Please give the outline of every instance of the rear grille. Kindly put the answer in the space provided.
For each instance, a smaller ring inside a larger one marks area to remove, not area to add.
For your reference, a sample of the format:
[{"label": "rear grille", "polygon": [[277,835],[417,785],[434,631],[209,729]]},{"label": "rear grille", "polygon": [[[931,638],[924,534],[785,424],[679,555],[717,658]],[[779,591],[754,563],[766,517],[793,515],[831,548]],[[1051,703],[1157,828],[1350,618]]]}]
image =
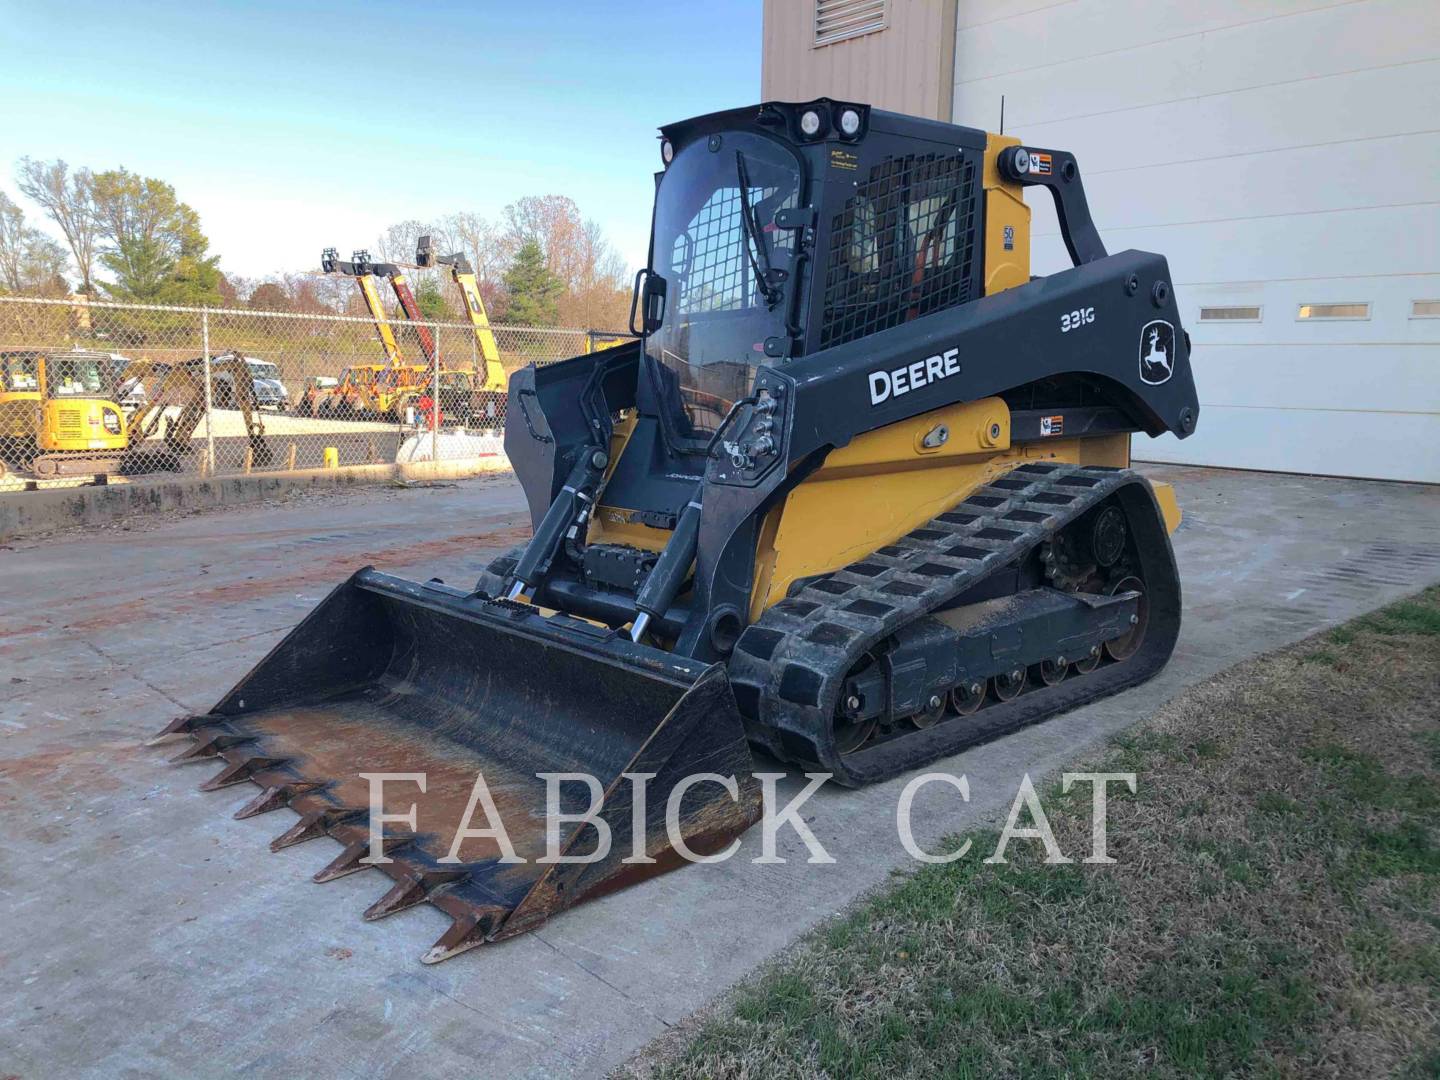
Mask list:
[{"label": "rear grille", "polygon": [[57,423],[57,432],[61,438],[75,438],[86,437],[85,424],[83,411],[79,409],[67,408],[58,410]]},{"label": "rear grille", "polygon": [[831,223],[819,348],[855,340],[921,316],[966,302],[978,296],[976,159],[972,156],[927,154],[887,158],[877,164]]}]

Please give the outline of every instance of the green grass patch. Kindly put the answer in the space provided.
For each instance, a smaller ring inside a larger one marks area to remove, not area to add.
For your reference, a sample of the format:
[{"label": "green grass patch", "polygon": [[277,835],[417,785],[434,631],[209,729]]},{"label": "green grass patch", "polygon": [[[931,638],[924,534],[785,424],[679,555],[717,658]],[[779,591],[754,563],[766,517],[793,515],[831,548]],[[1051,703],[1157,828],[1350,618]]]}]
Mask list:
[{"label": "green grass patch", "polygon": [[953,864],[919,866],[820,929],[729,997],[685,1042],[632,1068],[663,1077],[1117,1076],[1152,1071],[1171,1076],[1440,1075],[1440,809],[1440,727],[1434,702],[1440,661],[1440,590],[1434,589],[1190,690],[1142,727],[1122,735],[1090,769],[1137,773],[1138,795],[1110,785],[1110,867],[1079,862],[1090,850],[1090,789],[1082,784],[1063,797],[1054,783],[1039,789],[1046,813],[1070,865],[1046,865],[1039,841],[1013,839],[1004,865],[986,864],[998,833],[972,832],[970,853]]}]

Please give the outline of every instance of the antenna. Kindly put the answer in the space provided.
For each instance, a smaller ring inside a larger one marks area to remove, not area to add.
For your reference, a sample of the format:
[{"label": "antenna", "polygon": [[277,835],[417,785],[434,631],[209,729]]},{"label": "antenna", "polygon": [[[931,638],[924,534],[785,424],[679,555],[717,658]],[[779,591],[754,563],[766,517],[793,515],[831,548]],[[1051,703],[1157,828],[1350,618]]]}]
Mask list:
[{"label": "antenna", "polygon": [[1004,131],[1005,103],[1005,95],[1002,94],[1001,101],[999,130],[998,134],[1003,135]]}]

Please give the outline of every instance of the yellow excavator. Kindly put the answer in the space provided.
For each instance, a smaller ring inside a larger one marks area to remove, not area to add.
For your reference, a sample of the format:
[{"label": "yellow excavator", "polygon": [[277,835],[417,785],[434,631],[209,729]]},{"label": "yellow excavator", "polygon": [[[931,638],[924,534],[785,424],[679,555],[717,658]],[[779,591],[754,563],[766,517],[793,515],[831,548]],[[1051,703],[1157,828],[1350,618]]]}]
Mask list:
[{"label": "yellow excavator", "polygon": [[[143,359],[131,363],[125,370],[127,383],[145,387],[144,401],[128,416],[126,456],[121,471],[180,470],[184,458],[194,449],[192,441],[205,415],[207,397],[205,359],[200,357],[177,363],[161,363]],[[254,389],[254,376],[244,356],[231,351],[210,358],[210,400],[239,411],[251,463],[263,467],[271,464],[274,456],[266,440],[264,423]]]},{"label": "yellow excavator", "polygon": [[[876,783],[1143,682],[1164,667],[1180,632],[1180,579],[1169,537],[1180,517],[1173,491],[1129,468],[1132,437],[1190,436],[1200,417],[1189,347],[1164,256],[1136,250],[1108,252],[1092,219],[1073,153],[851,102],[824,99],[751,105],[662,127],[649,259],[635,281],[631,343],[511,374],[504,446],[530,506],[532,538],[491,563],[474,583],[414,582],[364,568],[340,586],[208,713],[176,719],[160,735],[189,740],[180,758],[221,764],[208,789],[249,781],[261,788],[238,816],[288,808],[296,814],[274,847],[328,835],[344,847],[316,880],[377,867],[390,887],[365,913],[371,919],[426,902],[455,921],[422,959],[431,962],[535,928],[560,910],[695,860],[727,855],[762,812],[753,749],[846,786]],[[1051,197],[1072,267],[1032,278],[1026,187]],[[405,774],[376,792],[367,777]]]},{"label": "yellow excavator", "polygon": [[63,476],[106,475],[117,469],[131,442],[124,411],[116,399],[115,360],[109,354],[78,349],[58,352],[31,350],[0,353],[0,447],[9,466],[47,480]]},{"label": "yellow excavator", "polygon": [[[123,362],[110,354],[78,349],[58,352],[24,351],[0,354],[0,446],[6,450],[7,464],[43,479],[73,476],[102,476],[178,470],[193,447],[192,440],[205,414],[206,392],[203,357],[176,364],[143,360]],[[241,355],[228,353],[210,359],[212,395],[218,386],[241,413],[254,464],[267,465],[271,457],[255,398],[252,372]],[[120,399],[136,397],[140,403],[127,413]]]}]

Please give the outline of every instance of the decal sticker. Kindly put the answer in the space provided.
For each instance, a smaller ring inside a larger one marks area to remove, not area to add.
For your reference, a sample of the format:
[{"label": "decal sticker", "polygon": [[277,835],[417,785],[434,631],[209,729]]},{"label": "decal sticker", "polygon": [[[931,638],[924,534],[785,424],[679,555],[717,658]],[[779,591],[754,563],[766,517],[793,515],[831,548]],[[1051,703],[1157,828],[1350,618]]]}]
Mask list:
[{"label": "decal sticker", "polygon": [[1139,347],[1139,372],[1141,380],[1150,385],[1161,385],[1172,377],[1175,352],[1175,329],[1170,322],[1163,320],[1152,320],[1142,328]]},{"label": "decal sticker", "polygon": [[1063,435],[1063,415],[1059,415],[1040,417],[1040,435],[1046,437]]},{"label": "decal sticker", "polygon": [[1005,225],[1003,228],[1003,249],[1006,251],[1014,251],[1015,229],[1013,225]]},{"label": "decal sticker", "polygon": [[1052,154],[1031,151],[1029,155],[1029,174],[1050,175],[1052,171]]},{"label": "decal sticker", "polygon": [[895,369],[874,371],[868,375],[871,405],[875,406],[893,397],[898,397],[913,390],[920,389],[932,382],[941,380],[961,373],[957,347],[946,351]]},{"label": "decal sticker", "polygon": [[858,156],[849,150],[839,147],[834,147],[830,149],[829,159],[830,167],[844,170],[853,171],[858,168]]},{"label": "decal sticker", "polygon": [[1061,328],[1063,334],[1072,330],[1095,321],[1095,310],[1093,306],[1080,309],[1076,309],[1061,315]]}]

